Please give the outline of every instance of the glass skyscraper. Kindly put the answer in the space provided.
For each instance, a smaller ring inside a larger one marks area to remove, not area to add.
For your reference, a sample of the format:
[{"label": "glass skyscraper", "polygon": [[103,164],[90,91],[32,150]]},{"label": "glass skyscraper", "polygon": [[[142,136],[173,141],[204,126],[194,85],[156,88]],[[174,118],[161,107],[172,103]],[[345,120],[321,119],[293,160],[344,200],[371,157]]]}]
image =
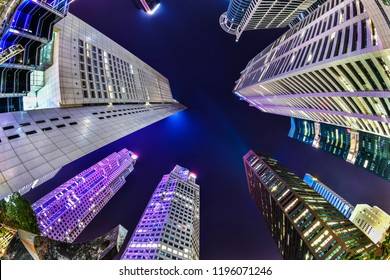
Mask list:
[{"label": "glass skyscraper", "polygon": [[227,12],[223,13],[220,18],[220,24],[222,28],[222,29],[231,34],[235,34],[235,32],[242,19],[244,16],[247,9],[252,1],[253,0],[230,0],[230,2],[228,6]]},{"label": "glass skyscraper", "polygon": [[346,161],[362,168],[390,182],[390,139],[385,137],[363,132],[355,131],[347,128],[300,119],[291,118],[291,128],[288,136],[295,139],[332,154]]},{"label": "glass skyscraper", "polygon": [[306,173],[303,180],[319,194],[323,197],[331,204],[343,214],[346,218],[350,219],[352,212],[354,208],[351,204],[336,193],[324,184],[311,175]]},{"label": "glass skyscraper", "polygon": [[195,260],[199,259],[200,247],[199,241],[200,227],[200,186],[196,184],[196,175],[187,169],[178,165],[168,174],[164,175],[154,192],[121,258],[126,260],[145,259],[174,260]]},{"label": "glass skyscraper", "polygon": [[264,112],[330,124],[390,138],[390,105],[389,101],[390,77],[390,7],[383,4],[383,1],[361,0],[328,0],[296,24],[249,62],[236,84],[234,92],[253,106]]},{"label": "glass skyscraper", "polygon": [[43,235],[55,240],[73,242],[82,231],[125,183],[125,178],[133,171],[137,156],[126,148],[118,152],[110,155],[66,182],[37,201],[31,206],[36,214],[39,228]]},{"label": "glass skyscraper", "polygon": [[364,233],[351,222],[344,215],[298,177],[270,156],[250,151],[244,156],[244,163],[247,176],[249,191],[265,221],[283,258],[292,260],[317,259],[342,259],[350,252],[354,254],[361,254],[363,258],[367,256],[377,248]]},{"label": "glass skyscraper", "polygon": [[[5,0],[0,2],[0,54],[4,56],[5,60],[0,63],[0,112],[7,112],[23,110],[23,98],[30,90],[31,79],[30,72],[36,69],[45,70],[52,64],[46,60],[45,53],[47,49],[46,45],[50,45],[52,38],[54,24],[61,19],[67,14],[69,6],[69,0],[43,0],[39,1],[29,0],[23,1]],[[3,52],[7,50],[15,50],[4,54]]]}]

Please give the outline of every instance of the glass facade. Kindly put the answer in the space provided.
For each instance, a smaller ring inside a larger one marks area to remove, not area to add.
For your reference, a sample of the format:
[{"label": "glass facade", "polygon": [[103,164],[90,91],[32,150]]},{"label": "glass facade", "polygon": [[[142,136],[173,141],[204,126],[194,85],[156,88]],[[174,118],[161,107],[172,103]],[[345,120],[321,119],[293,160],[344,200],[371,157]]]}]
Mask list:
[{"label": "glass facade", "polygon": [[283,258],[291,260],[323,259],[343,259],[350,252],[354,254],[361,254],[363,258],[368,256],[371,252],[377,249],[364,233],[360,230],[339,211],[308,185],[270,156],[250,151],[244,157],[244,163],[247,176],[249,191],[255,203],[262,215]]},{"label": "glass facade", "polygon": [[332,154],[359,167],[363,168],[390,182],[390,139],[385,137],[363,132],[352,131],[351,129],[325,124],[316,123],[312,121],[291,118],[291,128],[289,133],[289,137],[310,145]]},{"label": "glass facade", "polygon": [[[0,44],[0,50],[4,50],[11,47],[20,46],[25,50],[9,58],[5,63],[0,66],[0,99],[7,99],[5,100],[0,100],[0,113],[23,110],[23,104],[22,97],[26,95],[30,90],[29,74],[35,69],[46,70],[51,64],[51,45],[45,47],[52,38],[54,24],[66,15],[68,10],[69,5],[68,0],[45,0],[39,1],[27,0],[25,1],[8,1],[7,5],[4,5],[4,9],[1,13]],[[12,95],[14,99],[10,99],[8,95]]]}]

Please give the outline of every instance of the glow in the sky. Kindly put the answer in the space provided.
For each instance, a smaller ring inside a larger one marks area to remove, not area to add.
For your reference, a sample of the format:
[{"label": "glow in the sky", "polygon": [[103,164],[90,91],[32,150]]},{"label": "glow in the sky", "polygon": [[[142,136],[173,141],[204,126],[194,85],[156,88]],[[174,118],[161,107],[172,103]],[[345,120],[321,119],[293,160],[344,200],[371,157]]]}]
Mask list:
[{"label": "glow in the sky", "polygon": [[159,8],[160,4],[160,3],[156,5],[152,10],[148,10],[147,13],[151,15],[155,13],[155,11]]}]

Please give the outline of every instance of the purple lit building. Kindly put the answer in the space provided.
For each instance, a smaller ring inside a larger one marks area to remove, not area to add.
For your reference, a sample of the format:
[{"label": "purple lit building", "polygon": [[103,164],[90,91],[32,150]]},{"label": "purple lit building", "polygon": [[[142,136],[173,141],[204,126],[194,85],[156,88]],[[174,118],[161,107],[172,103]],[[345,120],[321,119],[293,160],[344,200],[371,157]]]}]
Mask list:
[{"label": "purple lit building", "polygon": [[126,149],[122,149],[119,153],[114,153],[77,175],[34,203],[32,207],[37,216],[38,224],[43,235],[59,241],[73,242],[81,232],[125,183],[125,179],[133,170],[138,156]]},{"label": "purple lit building", "polygon": [[196,175],[185,168],[176,165],[170,174],[164,175],[153,194],[121,258],[127,260],[145,259],[174,260],[195,260],[199,259],[200,245],[199,240],[200,186],[196,184]]}]

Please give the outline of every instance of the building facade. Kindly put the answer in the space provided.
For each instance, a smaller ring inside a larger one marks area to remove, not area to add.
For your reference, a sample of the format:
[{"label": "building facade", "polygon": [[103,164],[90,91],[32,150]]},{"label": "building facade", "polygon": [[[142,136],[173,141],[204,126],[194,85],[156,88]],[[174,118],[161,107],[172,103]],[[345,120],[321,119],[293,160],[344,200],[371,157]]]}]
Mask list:
[{"label": "building facade", "polygon": [[53,25],[67,14],[69,4],[69,0],[44,0],[40,1],[28,0],[24,1],[18,0],[6,0],[0,3],[0,50],[2,58],[0,65],[0,112],[7,112],[23,110],[23,98],[30,90],[30,72],[36,69],[45,70],[51,65],[50,56],[49,55],[53,30]]},{"label": "building facade", "polygon": [[25,112],[0,113],[0,200],[14,191],[24,193],[53,177],[61,167],[87,154],[153,123],[154,123],[186,108],[173,99],[169,81],[162,75],[106,36],[71,14],[69,14],[54,26],[49,56],[53,63],[46,71],[34,70],[31,74],[31,90],[24,99]]},{"label": "building facade", "polygon": [[100,106],[87,106],[76,108],[66,108],[35,110],[0,114],[0,200],[15,191],[23,194],[38,186],[53,177],[65,165],[104,146],[184,109],[185,107],[176,102],[176,104],[130,105]]},{"label": "building facade", "polygon": [[[91,105],[95,105],[147,103],[170,103],[174,102],[168,79],[121,46],[97,30],[70,13],[54,26],[53,53],[53,66],[44,72],[35,71],[33,75],[37,84],[25,99],[26,109],[69,107]],[[40,83],[41,79],[45,83]]]},{"label": "building facade", "polygon": [[192,173],[187,169],[176,165],[170,174],[165,174],[154,192],[121,258],[126,260],[145,259],[174,260],[198,260],[200,252],[199,236],[200,232],[200,187],[196,183],[196,175]]},{"label": "building facade", "polygon": [[260,29],[281,28],[288,26],[291,22],[307,10],[319,0],[294,0],[280,1],[258,0],[252,0],[235,32],[236,38],[238,40],[244,31]]},{"label": "building facade", "polygon": [[390,138],[390,105],[389,101],[390,77],[390,8],[381,1],[361,0],[329,0],[312,12],[250,61],[237,82],[234,92],[253,106],[264,112],[276,114],[340,126]]},{"label": "building facade", "polygon": [[291,128],[288,136],[295,139],[332,154],[344,160],[368,171],[390,182],[390,139],[385,137],[363,132],[355,131],[347,128],[341,127],[299,119],[291,118]]},{"label": "building facade", "polygon": [[390,215],[389,215],[377,206],[372,207],[368,205],[364,204],[357,204],[355,209],[352,214],[351,218],[350,218],[352,222],[370,238],[374,243],[378,244],[382,243],[385,239],[386,233],[390,226]]},{"label": "building facade", "polygon": [[244,157],[244,163],[247,176],[249,191],[268,227],[283,258],[295,260],[303,259],[334,259],[339,260],[345,258],[348,253],[355,254],[361,254],[363,258],[367,256],[377,248],[366,235],[333,206],[297,176],[291,172],[270,156],[250,151]]},{"label": "building facade", "polygon": [[309,174],[305,174],[303,181],[309,185],[312,188],[319,194],[323,197],[332,205],[342,213],[346,218],[350,219],[352,213],[354,209],[354,208],[351,204],[336,193],[324,184],[311,175]]},{"label": "building facade", "polygon": [[227,32],[231,34],[235,34],[236,30],[245,14],[245,13],[249,6],[252,1],[253,0],[231,0],[229,3],[227,11],[220,16],[219,22],[222,29]]},{"label": "building facade", "polygon": [[42,235],[52,239],[72,243],[83,230],[125,183],[125,178],[133,171],[137,156],[125,148],[118,152],[110,155],[66,182],[31,205],[37,217],[38,225]]},{"label": "building facade", "polygon": [[300,21],[310,12],[326,1],[327,0],[288,0],[284,1],[262,0],[231,0],[229,4],[227,12],[223,13],[220,18],[220,24],[223,30],[236,36],[236,40],[238,41],[244,31],[260,29],[281,28],[291,25]]}]

